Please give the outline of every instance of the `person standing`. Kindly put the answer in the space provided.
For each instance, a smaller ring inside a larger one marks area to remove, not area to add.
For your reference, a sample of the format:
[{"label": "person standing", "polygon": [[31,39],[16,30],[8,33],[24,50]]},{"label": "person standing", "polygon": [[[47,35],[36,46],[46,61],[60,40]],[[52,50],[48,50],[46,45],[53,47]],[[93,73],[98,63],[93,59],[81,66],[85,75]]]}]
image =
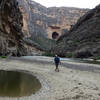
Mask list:
[{"label": "person standing", "polygon": [[60,62],[60,57],[59,59],[58,55],[55,55],[54,61],[55,63],[56,68],[55,71],[58,72],[59,72],[59,70],[58,66]]}]

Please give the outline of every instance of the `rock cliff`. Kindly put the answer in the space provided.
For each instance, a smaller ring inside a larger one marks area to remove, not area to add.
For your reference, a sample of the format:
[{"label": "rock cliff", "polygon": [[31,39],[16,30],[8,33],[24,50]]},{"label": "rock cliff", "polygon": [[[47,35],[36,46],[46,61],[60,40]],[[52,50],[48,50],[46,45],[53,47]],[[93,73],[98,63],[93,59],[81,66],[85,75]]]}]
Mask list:
[{"label": "rock cliff", "polygon": [[27,28],[28,28],[27,23],[27,22],[24,15],[23,16],[22,10],[19,5],[19,2],[16,0],[1,0],[0,3],[0,55],[11,56],[11,55],[13,56],[17,56],[30,55],[32,52],[37,53],[37,52],[40,53],[40,48],[36,45],[30,41],[26,42],[24,38],[29,37],[27,36],[31,36],[30,35]]},{"label": "rock cliff", "polygon": [[21,30],[23,25],[22,18],[24,16],[22,16],[18,6],[18,2],[15,0],[0,0],[0,55],[8,55],[10,54],[15,56],[19,56],[27,54],[27,50],[25,48],[22,40],[23,34]]},{"label": "rock cliff", "polygon": [[32,38],[34,41],[34,36],[35,38],[40,35],[42,36],[45,37],[52,39],[56,39],[60,37],[59,36],[66,32],[66,31],[70,29],[71,26],[75,24],[80,17],[86,13],[89,9],[83,9],[68,7],[53,7],[47,8],[38,3],[35,2],[30,0],[20,0],[19,2],[18,0],[20,7],[20,8],[22,12],[24,17],[23,16],[24,25],[23,30],[27,35],[28,36]]},{"label": "rock cliff", "polygon": [[18,0],[20,10],[21,10],[23,17],[23,30],[22,30],[24,34],[24,39],[27,40],[27,39],[32,41],[35,45],[36,46],[39,48],[40,48],[44,51],[48,51],[49,50],[55,45],[55,41],[52,40],[57,40],[60,36],[69,30],[72,25],[76,23],[77,19],[78,19],[88,11],[89,9],[70,8],[66,7],[57,8],[55,7],[47,8],[38,3],[35,2],[30,0]]},{"label": "rock cliff", "polygon": [[50,22],[52,23],[48,24],[46,25],[48,25],[46,30],[48,35],[48,37],[52,39],[53,37],[52,38],[53,32],[57,32],[58,34],[57,40],[62,34],[63,34],[67,31],[70,30],[71,27],[76,23],[78,19],[82,16],[88,11],[90,10],[88,9],[82,9],[70,7],[51,7],[49,8],[48,9],[47,15],[51,16],[51,17],[55,18],[56,21],[55,22],[51,20]]},{"label": "rock cliff", "polygon": [[36,53],[41,53],[41,51],[46,51],[50,50],[54,45],[55,47],[55,41],[51,40],[52,39],[56,40],[57,39],[58,39],[60,35],[64,34],[66,32],[70,29],[71,25],[75,24],[78,18],[88,11],[88,9],[69,8],[62,7],[60,8],[52,7],[54,8],[47,8],[37,3],[30,0],[1,0],[0,3],[0,55],[10,55],[17,56],[26,55],[30,55],[31,53],[32,52],[38,54]]},{"label": "rock cliff", "polygon": [[57,45],[56,49],[58,54],[64,56],[68,54],[69,53],[71,54],[72,52],[72,56],[75,57],[83,58],[90,57],[96,57],[100,56],[100,5],[97,6],[97,7],[93,9],[88,12],[82,17],[81,17],[78,21],[71,29],[71,30],[64,35],[58,39],[57,44]]}]

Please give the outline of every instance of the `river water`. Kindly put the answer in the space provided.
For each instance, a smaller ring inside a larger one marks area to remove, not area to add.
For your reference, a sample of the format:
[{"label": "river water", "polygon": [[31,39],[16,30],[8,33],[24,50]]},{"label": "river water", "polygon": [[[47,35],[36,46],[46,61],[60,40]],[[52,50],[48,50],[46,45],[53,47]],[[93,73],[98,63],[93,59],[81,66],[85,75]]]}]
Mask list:
[{"label": "river water", "polygon": [[28,96],[35,93],[40,90],[41,86],[41,85],[38,79],[34,76],[23,72],[9,71],[0,70],[0,96],[16,97],[27,96]]}]

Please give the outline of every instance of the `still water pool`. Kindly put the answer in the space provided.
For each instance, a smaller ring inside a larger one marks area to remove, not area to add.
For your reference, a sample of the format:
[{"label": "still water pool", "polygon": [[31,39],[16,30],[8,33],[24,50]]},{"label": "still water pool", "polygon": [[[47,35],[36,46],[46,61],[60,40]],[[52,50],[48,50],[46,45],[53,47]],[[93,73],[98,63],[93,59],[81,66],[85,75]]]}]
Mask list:
[{"label": "still water pool", "polygon": [[28,96],[33,94],[40,90],[41,86],[41,85],[38,79],[34,76],[23,72],[9,71],[0,70],[0,96],[15,97]]}]

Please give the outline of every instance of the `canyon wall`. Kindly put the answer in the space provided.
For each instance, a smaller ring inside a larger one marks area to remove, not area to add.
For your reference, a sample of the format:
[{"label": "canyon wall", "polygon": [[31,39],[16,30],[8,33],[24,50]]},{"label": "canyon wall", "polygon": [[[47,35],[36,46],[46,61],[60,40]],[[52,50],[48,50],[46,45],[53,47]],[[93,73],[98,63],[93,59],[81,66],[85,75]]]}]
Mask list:
[{"label": "canyon wall", "polygon": [[[30,55],[34,53],[34,54],[41,53],[41,51],[39,47],[30,40],[31,41],[27,40],[25,39],[29,37],[30,37],[29,29],[28,24],[28,14],[26,14],[24,13],[25,9],[21,8],[21,6],[19,4],[19,0],[1,0],[0,3],[0,57],[1,55],[8,56],[19,56]],[[24,3],[23,1],[22,4]]]},{"label": "canyon wall", "polygon": [[20,10],[18,6],[18,2],[15,0],[1,0],[0,3],[0,55],[11,55],[9,54],[16,56],[26,55],[27,54],[27,50],[25,49],[24,44],[22,40],[23,36],[23,34],[21,30],[22,30],[23,23],[22,20],[23,16],[21,14]]},{"label": "canyon wall", "polygon": [[[52,39],[56,39],[56,40],[63,34],[73,26],[81,16],[82,16],[88,11],[90,10],[88,9],[82,9],[70,7],[53,7],[47,8],[38,3],[35,2],[30,0],[20,0],[19,3],[21,9],[24,17],[23,16],[24,20],[23,18],[24,24],[24,29],[23,29],[25,33],[27,33],[34,41],[34,37],[36,37],[40,35],[47,38]],[[31,34],[28,34],[29,33]]]},{"label": "canyon wall", "polygon": [[56,40],[63,34],[68,31],[73,24],[75,24],[78,18],[88,11],[88,9],[69,8],[67,7],[55,8],[57,7],[47,8],[37,3],[30,0],[1,0],[0,3],[0,55],[9,55],[18,56],[36,54],[41,54],[41,51],[47,51],[51,49],[51,48],[55,46],[55,41],[52,41],[55,40]]},{"label": "canyon wall", "polygon": [[62,56],[66,56],[66,55],[70,54],[74,57],[81,58],[86,58],[90,57],[99,58],[100,56],[100,5],[98,5],[98,6],[88,12],[82,17],[79,19],[77,23],[73,26],[69,32],[65,34],[61,37],[58,39],[57,44],[55,48],[55,52],[60,55]]},{"label": "canyon wall", "polygon": [[40,50],[46,51],[50,50],[55,45],[55,41],[52,40],[57,40],[60,36],[69,30],[72,25],[76,23],[79,18],[86,13],[89,9],[83,9],[68,7],[55,7],[47,8],[38,3],[35,2],[30,0],[17,0],[19,5],[19,9],[20,9],[23,16],[23,25],[22,29],[24,36],[24,40],[31,40],[31,41],[36,47],[42,49]]}]

